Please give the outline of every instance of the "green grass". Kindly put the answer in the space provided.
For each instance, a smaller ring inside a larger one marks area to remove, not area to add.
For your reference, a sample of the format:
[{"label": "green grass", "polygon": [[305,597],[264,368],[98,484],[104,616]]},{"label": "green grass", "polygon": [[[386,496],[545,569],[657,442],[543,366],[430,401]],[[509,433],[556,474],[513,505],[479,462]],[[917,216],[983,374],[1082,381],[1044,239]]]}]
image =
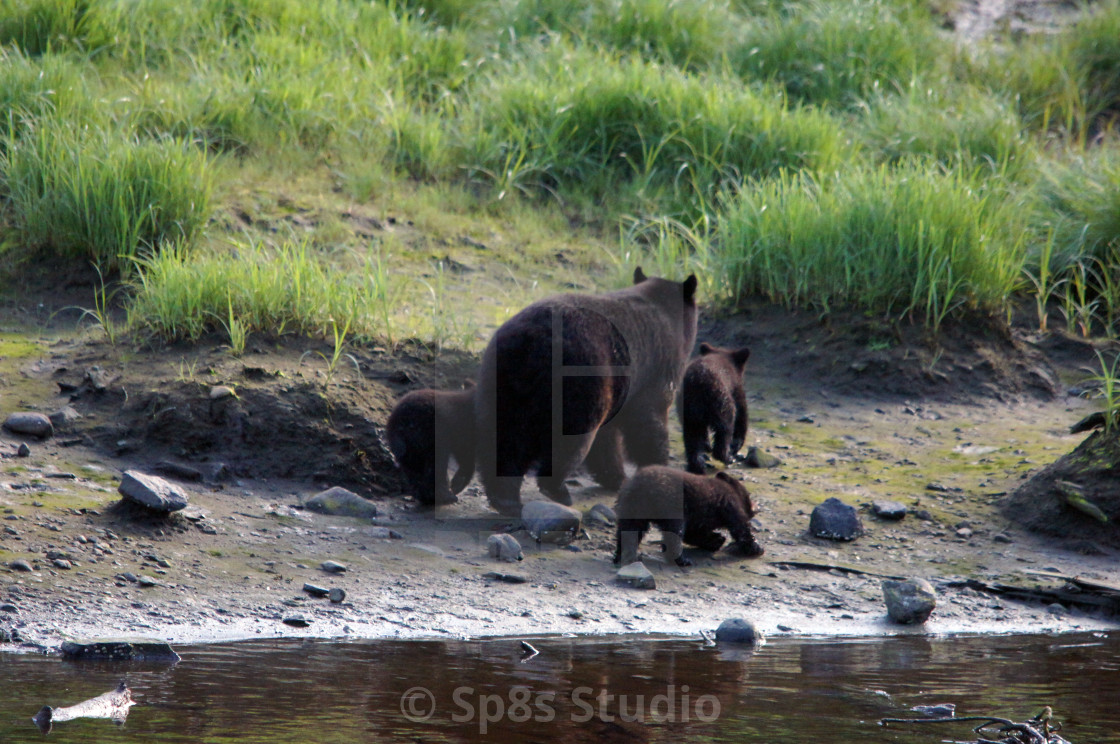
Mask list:
[{"label": "green grass", "polygon": [[[1019,294],[1056,304],[1076,330],[1114,333],[1120,313],[1120,159],[1112,130],[1120,108],[1120,0],[1104,0],[1059,33],[998,38],[961,49],[923,5],[891,0],[828,3],[821,0],[508,0],[483,4],[452,0],[147,0],[13,0],[0,5],[0,222],[4,265],[21,266],[45,255],[130,279],[126,332],[187,340],[219,330],[238,348],[250,333],[292,333],[398,342],[416,336],[434,348],[477,345],[484,328],[546,290],[611,286],[638,264],[662,275],[701,274],[704,296],[732,304],[752,294],[825,312],[845,305],[938,327],[951,313],[1000,313]],[[275,205],[302,195],[315,206],[315,225],[301,234]],[[344,217],[352,208],[400,221],[358,237]],[[448,269],[456,255],[484,269],[470,280]]]},{"label": "green grass", "polygon": [[895,168],[865,168],[819,180],[798,173],[752,183],[727,199],[726,217],[715,237],[732,301],[757,293],[785,305],[817,308],[825,312],[840,306],[855,307],[892,318],[913,318],[936,330],[948,315],[961,308],[993,313],[1004,310],[1007,299],[1020,281],[1024,253],[1013,207],[998,193],[981,189],[974,178],[921,162],[910,162]]}]

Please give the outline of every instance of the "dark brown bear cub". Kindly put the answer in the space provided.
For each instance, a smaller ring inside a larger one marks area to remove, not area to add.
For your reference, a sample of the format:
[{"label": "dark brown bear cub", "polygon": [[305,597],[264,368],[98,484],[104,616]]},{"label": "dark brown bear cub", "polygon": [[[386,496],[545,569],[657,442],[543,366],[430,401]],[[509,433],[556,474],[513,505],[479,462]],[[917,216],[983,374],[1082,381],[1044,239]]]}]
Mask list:
[{"label": "dark brown bear cub", "polygon": [[[475,467],[474,406],[474,385],[468,382],[468,388],[461,391],[416,390],[404,395],[393,409],[386,426],[388,445],[414,496],[422,505],[433,505],[457,502],[456,496],[471,480]],[[448,485],[448,469],[451,456],[456,460],[457,471]]]},{"label": "dark brown bear cub", "polygon": [[746,556],[760,556],[765,551],[756,541],[750,528],[750,522],[756,512],[748,491],[739,481],[725,472],[720,472],[711,477],[700,476],[663,466],[648,466],[640,469],[625,483],[619,493],[616,511],[617,521],[615,562],[627,565],[637,560],[639,544],[652,523],[660,529],[666,556],[681,566],[689,565],[690,561],[682,556],[682,542],[713,552],[723,546],[726,538],[715,530],[723,528],[731,534],[735,546]]},{"label": "dark brown bear cub", "polygon": [[[692,473],[703,474],[705,470],[703,453],[710,450],[716,459],[727,465],[745,442],[748,426],[748,408],[742,380],[745,366],[750,355],[749,347],[732,350],[701,343],[700,355],[689,364],[683,377],[678,409],[686,452],[687,470]],[[714,436],[709,447],[709,429]]]}]

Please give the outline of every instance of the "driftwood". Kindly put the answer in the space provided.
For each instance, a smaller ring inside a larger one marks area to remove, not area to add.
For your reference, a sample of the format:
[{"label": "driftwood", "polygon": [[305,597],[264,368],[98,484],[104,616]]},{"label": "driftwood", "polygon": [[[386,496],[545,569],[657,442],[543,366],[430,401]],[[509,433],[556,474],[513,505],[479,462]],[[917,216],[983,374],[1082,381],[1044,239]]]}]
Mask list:
[{"label": "driftwood", "polygon": [[[879,721],[880,725],[897,724],[935,724],[969,722],[981,722],[971,730],[978,735],[977,744],[1071,744],[1067,740],[1057,734],[1062,728],[1060,723],[1053,720],[1052,709],[1047,705],[1039,715],[1024,722],[1014,722],[1009,719],[993,716],[974,716],[927,718],[884,718]],[[1000,738],[987,738],[994,735]]]},{"label": "driftwood", "polygon": [[1088,610],[1099,610],[1111,614],[1120,614],[1120,587],[1079,578],[1044,572],[1030,572],[1032,575],[1064,581],[1063,587],[1053,589],[1007,584],[986,582],[976,579],[970,579],[948,582],[947,586],[953,588],[967,588],[1019,600],[1051,604],[1056,603]]},{"label": "driftwood", "polygon": [[54,723],[81,718],[108,718],[119,724],[123,724],[128,716],[129,708],[135,704],[131,697],[131,691],[122,680],[116,689],[72,706],[57,708],[44,705],[32,719],[43,734],[49,733]]},{"label": "driftwood", "polygon": [[847,566],[803,561],[770,561],[765,565],[781,568],[823,571],[837,571],[848,574],[895,580],[906,580],[907,577],[878,573]]}]

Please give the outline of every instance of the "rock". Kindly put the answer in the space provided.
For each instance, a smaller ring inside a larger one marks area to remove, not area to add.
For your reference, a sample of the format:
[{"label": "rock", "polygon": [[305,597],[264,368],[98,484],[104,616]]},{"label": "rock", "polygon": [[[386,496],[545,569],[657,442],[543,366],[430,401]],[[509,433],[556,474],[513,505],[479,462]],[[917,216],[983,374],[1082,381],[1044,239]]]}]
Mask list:
[{"label": "rock", "polygon": [[136,583],[143,588],[149,588],[157,586],[160,586],[160,582],[155,578],[142,574],[137,576]]},{"label": "rock", "polygon": [[593,506],[588,512],[586,516],[588,522],[593,522],[613,526],[617,521],[617,517],[614,511],[609,505],[599,503]]},{"label": "rock", "polygon": [[209,392],[209,398],[211,401],[215,401],[237,396],[234,389],[228,386],[220,385],[211,388]]},{"label": "rock", "polygon": [[640,589],[651,590],[656,589],[656,581],[654,576],[642,562],[638,561],[623,567],[616,573],[616,582]]},{"label": "rock", "polygon": [[566,613],[569,618],[576,619],[582,619],[583,613],[579,610],[575,608],[570,608]]},{"label": "rock", "polygon": [[750,621],[742,618],[730,618],[723,621],[715,632],[715,638],[718,643],[748,644],[753,645],[758,643],[761,638],[761,634]]},{"label": "rock", "polygon": [[52,565],[57,568],[61,570],[70,570],[72,567],[72,563],[68,560],[61,558],[56,558],[52,560]]},{"label": "rock", "polygon": [[518,584],[528,583],[528,579],[522,576],[514,574],[507,574],[496,572],[487,572],[482,575],[482,578],[505,583]]},{"label": "rock", "polygon": [[324,571],[333,574],[339,574],[347,571],[347,566],[338,562],[331,560],[321,563],[320,569]]},{"label": "rock", "polygon": [[970,539],[973,535],[973,530],[967,527],[964,527],[957,530],[955,534],[959,537],[963,539]]},{"label": "rock", "polygon": [[154,467],[155,470],[165,475],[186,481],[195,482],[202,480],[202,474],[200,470],[189,466],[169,461],[159,461]]},{"label": "rock", "polygon": [[885,580],[881,584],[890,619],[897,624],[920,624],[926,621],[936,606],[936,597],[933,587],[925,579]]},{"label": "rock", "polygon": [[301,616],[291,616],[283,618],[282,622],[287,625],[298,628],[306,628],[310,626],[311,622]]},{"label": "rock", "polygon": [[530,501],[523,506],[521,517],[526,530],[536,539],[543,542],[562,543],[570,542],[579,533],[582,522],[582,514],[576,509],[550,501]]},{"label": "rock", "polygon": [[329,601],[336,604],[342,603],[347,596],[345,590],[335,587],[330,590],[328,594]]},{"label": "rock", "polygon": [[303,591],[315,597],[320,598],[328,596],[330,590],[326,588],[321,587],[306,582],[302,587]]},{"label": "rock", "polygon": [[304,504],[304,508],[321,514],[367,518],[372,518],[378,516],[378,509],[374,504],[355,493],[344,488],[336,486],[319,493]]},{"label": "rock", "polygon": [[877,500],[872,503],[871,510],[873,515],[881,519],[892,521],[902,520],[907,514],[907,507],[898,502],[887,500]]},{"label": "rock", "polygon": [[31,452],[30,447],[25,443],[20,443],[20,444],[17,450],[17,456],[22,458],[30,456]]},{"label": "rock", "polygon": [[846,504],[833,496],[814,508],[811,514],[809,530],[814,536],[832,540],[849,541],[856,539],[863,534],[863,527],[858,513],[854,507]]},{"label": "rock", "polygon": [[83,417],[74,408],[67,406],[49,415],[49,420],[55,429],[63,429]]},{"label": "rock", "polygon": [[11,614],[18,614],[19,610],[18,606],[10,603],[7,603],[0,605],[0,612]]},{"label": "rock", "polygon": [[156,512],[167,514],[184,509],[188,504],[188,497],[174,485],[159,477],[145,474],[138,471],[130,470],[125,472],[118,490],[125,498]]},{"label": "rock", "polygon": [[17,559],[8,563],[8,567],[14,571],[23,572],[33,572],[33,567],[27,560],[21,559]]},{"label": "rock", "polygon": [[49,418],[41,413],[25,412],[17,412],[9,415],[2,426],[15,434],[20,434],[44,439],[49,437],[53,434],[54,428]]},{"label": "rock", "polygon": [[946,718],[955,716],[955,703],[945,703],[934,705],[922,705],[912,706],[911,710],[932,718]]},{"label": "rock", "polygon": [[754,446],[750,446],[744,459],[748,467],[757,468],[773,468],[781,465],[781,460],[777,457],[764,452]]},{"label": "rock", "polygon": [[505,562],[517,562],[523,560],[522,546],[512,535],[504,533],[498,534],[490,535],[487,541],[487,547],[490,558],[496,559]]},{"label": "rock", "polygon": [[382,539],[403,539],[403,535],[397,531],[384,526],[376,526],[363,531],[363,534],[373,538]]},{"label": "rock", "polygon": [[66,641],[61,645],[61,652],[65,658],[84,660],[109,660],[156,661],[176,663],[181,659],[168,643],[157,639],[135,638],[108,638],[102,639]]}]

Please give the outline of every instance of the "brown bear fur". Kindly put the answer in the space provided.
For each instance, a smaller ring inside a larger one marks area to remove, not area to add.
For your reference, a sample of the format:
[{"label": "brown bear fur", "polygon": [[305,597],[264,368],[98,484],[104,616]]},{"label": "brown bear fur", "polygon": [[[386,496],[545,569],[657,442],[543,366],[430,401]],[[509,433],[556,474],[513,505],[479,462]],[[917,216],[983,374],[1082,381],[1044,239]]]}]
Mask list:
[{"label": "brown bear fur", "polygon": [[[415,390],[402,397],[391,413],[386,426],[388,444],[396,463],[406,480],[413,496],[422,504],[430,506],[457,502],[456,495],[471,481],[475,466],[474,407],[474,384],[470,380],[462,391]],[[457,470],[449,486],[448,467],[451,456],[456,460]]]},{"label": "brown bear fur", "polygon": [[560,503],[571,504],[565,480],[582,462],[601,485],[616,489],[625,478],[624,455],[639,465],[667,463],[669,451],[668,418],[675,389],[696,335],[695,275],[682,282],[648,277],[638,267],[632,287],[600,295],[567,294],[550,297],[526,307],[497,330],[483,355],[476,399],[479,474],[492,506],[504,514],[520,513],[520,486],[525,475],[535,472],[542,492]]},{"label": "brown bear fur", "polygon": [[[751,351],[746,347],[732,350],[701,343],[699,356],[688,365],[683,377],[678,407],[686,453],[687,471],[702,475],[705,471],[703,453],[710,450],[714,457],[727,465],[745,442],[748,426],[748,407],[743,386],[743,372]],[[713,442],[709,446],[709,429],[713,434]]]},{"label": "brown bear fur", "polygon": [[637,560],[640,542],[652,523],[660,529],[666,556],[681,566],[689,565],[690,561],[682,556],[681,542],[714,552],[724,545],[725,538],[715,530],[727,529],[738,549],[747,556],[760,556],[765,550],[755,541],[749,522],[757,514],[749,493],[741,482],[722,470],[712,477],[700,476],[664,466],[651,466],[639,469],[623,486],[619,493],[616,509],[617,522],[615,562],[627,565]]}]

